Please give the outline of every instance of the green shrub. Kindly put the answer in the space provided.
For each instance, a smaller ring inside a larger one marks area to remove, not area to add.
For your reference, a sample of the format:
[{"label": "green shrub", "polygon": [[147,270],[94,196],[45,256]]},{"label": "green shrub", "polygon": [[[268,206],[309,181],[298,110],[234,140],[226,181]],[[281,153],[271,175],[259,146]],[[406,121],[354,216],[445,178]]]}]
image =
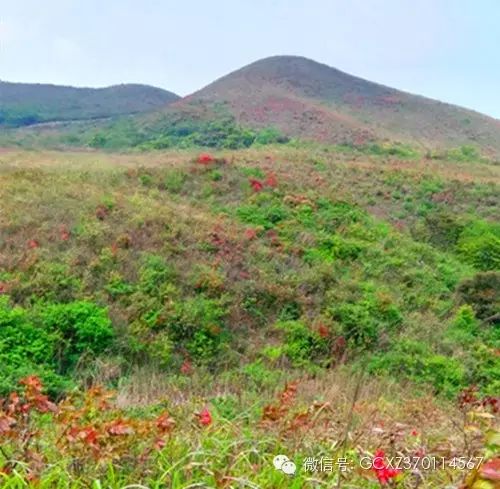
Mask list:
[{"label": "green shrub", "polygon": [[458,221],[456,217],[447,211],[441,210],[426,214],[423,220],[423,229],[418,229],[412,233],[416,238],[427,242],[436,247],[447,250],[453,249],[456,245],[465,226]]},{"label": "green shrub", "polygon": [[281,203],[271,200],[262,200],[257,204],[251,204],[238,207],[236,212],[239,219],[246,223],[264,227],[266,229],[271,229],[278,223],[288,218],[290,214],[289,208],[284,207]]},{"label": "green shrub", "polygon": [[371,293],[366,292],[363,298],[354,302],[346,302],[336,305],[330,307],[330,313],[332,317],[341,327],[341,333],[349,343],[356,347],[367,348],[372,348],[379,343],[383,334],[393,334],[398,326],[402,324],[402,315],[397,306],[387,297],[383,296],[380,299]]},{"label": "green shrub", "polygon": [[470,263],[478,269],[483,271],[500,269],[500,225],[495,223],[491,223],[484,221],[475,221],[467,226],[462,233],[457,246],[459,253]]},{"label": "green shrub", "polygon": [[7,296],[0,297],[0,396],[5,395],[17,388],[20,379],[29,375],[38,375],[45,383],[50,394],[58,395],[72,383],[57,373],[58,367],[59,351],[61,346],[62,338],[61,332],[57,330],[50,331],[37,324],[29,311],[19,307],[12,307]]},{"label": "green shrub", "polygon": [[413,340],[401,339],[394,343],[392,349],[384,353],[377,353],[369,360],[368,370],[373,373],[389,373],[401,379],[407,378],[418,384],[428,383],[434,386],[435,390],[448,396],[455,396],[467,383],[466,371],[460,360],[432,352],[426,344]]},{"label": "green shrub", "polygon": [[242,370],[245,375],[250,382],[257,388],[268,387],[274,387],[278,383],[280,375],[279,371],[275,369],[269,369],[261,360],[257,360],[244,366]]},{"label": "green shrub", "polygon": [[285,321],[276,323],[276,328],[283,331],[285,335],[285,342],[283,348],[283,352],[293,365],[297,367],[307,365],[312,362],[316,361],[327,355],[329,349],[327,339],[320,337],[319,334],[313,331],[306,325],[299,321]]},{"label": "green shrub", "polygon": [[487,319],[500,311],[500,272],[495,271],[479,272],[471,278],[463,280],[457,287],[457,296],[461,302],[471,305],[476,315],[480,319]]},{"label": "green shrub", "polygon": [[479,333],[479,323],[475,317],[472,307],[468,305],[463,305],[457,312],[448,331],[448,335],[455,341],[463,345],[467,345],[474,341]]},{"label": "green shrub", "polygon": [[59,363],[59,371],[64,372],[75,366],[83,353],[91,353],[95,355],[102,353],[111,346],[114,336],[114,332],[106,309],[88,301],[78,301],[66,304],[53,304],[40,307],[37,313],[37,319],[44,330],[52,334],[57,334],[60,339],[57,356]]},{"label": "green shrub", "polygon": [[227,311],[221,300],[211,299],[200,295],[183,300],[175,305],[171,314],[166,320],[166,325],[171,338],[177,347],[186,348],[192,357],[194,361],[203,361],[215,357],[226,340],[225,326],[224,321]]},{"label": "green shrub", "polygon": [[175,275],[173,270],[166,262],[164,258],[158,255],[148,254],[143,257],[143,263],[139,271],[139,283],[138,287],[141,292],[153,296],[160,296],[165,287],[168,286]]},{"label": "green shrub", "polygon": [[183,188],[185,182],[187,178],[187,175],[183,170],[173,169],[168,171],[164,179],[164,183],[165,189],[172,193],[180,193]]}]

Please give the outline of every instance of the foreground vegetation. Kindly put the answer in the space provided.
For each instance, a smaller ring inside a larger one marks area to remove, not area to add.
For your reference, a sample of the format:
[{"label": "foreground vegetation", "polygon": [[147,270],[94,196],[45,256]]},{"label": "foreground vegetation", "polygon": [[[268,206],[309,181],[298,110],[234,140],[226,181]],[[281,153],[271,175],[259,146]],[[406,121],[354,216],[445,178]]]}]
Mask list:
[{"label": "foreground vegetation", "polygon": [[[498,206],[498,167],[473,157],[421,158],[374,148],[363,153],[346,148],[295,148],[285,145],[213,154],[185,151],[118,154],[7,151],[0,154],[0,326],[0,397],[26,388],[25,401],[4,401],[0,433],[7,440],[0,452],[5,487],[120,487],[137,482],[150,487],[318,487],[379,487],[380,472],[358,469],[359,458],[382,448],[387,454],[424,453],[452,460],[461,456],[493,458],[498,447],[496,431],[500,371],[498,313],[500,226],[494,217]],[[273,467],[272,458],[284,452],[299,465],[305,457],[349,457],[356,469],[338,479],[339,471],[312,475],[300,469],[292,480]],[[386,483],[395,487],[457,487],[466,473],[448,465],[443,470],[395,473]],[[470,468],[468,487],[495,488],[488,474]],[[100,391],[79,389],[99,385],[116,390],[116,406]]]}]

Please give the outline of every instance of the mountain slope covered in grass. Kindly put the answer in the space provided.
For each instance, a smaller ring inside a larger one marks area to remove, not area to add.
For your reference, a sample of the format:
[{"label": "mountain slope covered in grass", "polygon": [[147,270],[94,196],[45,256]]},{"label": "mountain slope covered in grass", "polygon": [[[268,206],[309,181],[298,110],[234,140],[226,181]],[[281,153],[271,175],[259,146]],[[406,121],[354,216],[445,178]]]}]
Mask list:
[{"label": "mountain slope covered in grass", "polygon": [[[176,100],[173,95],[161,91],[161,104],[149,103],[139,109],[128,100],[126,86],[107,89],[118,106],[104,111],[101,106],[90,109],[82,104],[88,99],[83,91],[77,98],[79,105],[73,98],[66,112],[75,118],[83,118],[81,113],[91,114],[132,113],[147,109],[158,109],[115,120],[30,128],[6,132],[0,139],[1,145],[42,146],[88,146],[110,149],[137,147],[145,149],[202,146],[236,149],[269,142],[287,143],[290,139],[376,149],[391,147],[394,153],[416,151],[431,156],[457,150],[465,156],[481,154],[493,159],[500,156],[500,121],[470,110],[411,94],[370,82],[308,59],[294,56],[276,56],[255,62],[223,77],[190,96]],[[92,101],[99,92],[92,92]]]},{"label": "mountain slope covered in grass", "polygon": [[254,127],[273,126],[289,136],[339,143],[345,142],[363,144],[372,140],[388,140],[408,142],[425,147],[448,147],[469,144],[477,145],[486,151],[500,152],[500,121],[473,111],[404,92],[364,80],[306,58],[291,56],[277,56],[260,60],[227,75],[174,105],[169,111],[190,111],[194,114],[202,110],[225,111],[234,116],[237,122]]},{"label": "mountain slope covered in grass", "polygon": [[161,108],[178,99],[177,95],[162,89],[144,85],[132,84],[126,84],[102,88],[81,88],[43,84],[32,84],[4,82],[0,81],[0,126],[22,126],[51,121],[84,120],[145,112]]},{"label": "mountain slope covered in grass", "polygon": [[[499,166],[488,162],[448,161],[355,153],[330,147],[267,147],[199,154],[197,150],[139,153],[0,151],[0,487],[50,489],[149,487],[213,487],[271,489],[338,487],[382,488],[391,487],[494,489],[499,476],[498,400],[500,369],[498,316],[500,283]],[[435,457],[438,467],[394,471],[366,469],[376,454],[383,458],[401,455]],[[304,462],[310,458],[348,461],[349,470],[307,471]],[[272,461],[277,454],[285,454],[298,466],[294,478],[274,468]]]}]

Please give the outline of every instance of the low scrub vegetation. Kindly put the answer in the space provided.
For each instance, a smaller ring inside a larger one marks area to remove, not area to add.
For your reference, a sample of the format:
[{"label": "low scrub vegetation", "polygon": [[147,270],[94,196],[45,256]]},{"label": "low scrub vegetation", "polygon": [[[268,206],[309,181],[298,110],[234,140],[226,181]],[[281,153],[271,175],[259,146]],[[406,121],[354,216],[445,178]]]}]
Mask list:
[{"label": "low scrub vegetation", "polygon": [[[0,154],[0,278],[0,432],[0,477],[5,487],[122,487],[132,483],[153,487],[298,487],[433,487],[495,488],[497,477],[499,362],[500,337],[498,328],[500,232],[494,211],[498,201],[495,165],[462,163],[450,172],[449,163],[377,153],[353,161],[351,153],[332,148],[297,148],[277,146],[212,152],[181,150],[130,154],[10,152]],[[353,465],[351,472],[309,473],[300,467],[293,479],[272,466],[273,457],[283,452],[299,466],[307,457],[349,458]],[[464,471],[448,465],[432,471],[389,470],[388,455],[423,453],[439,457],[443,452],[448,464],[467,456]],[[244,140],[246,132],[228,125],[215,146]],[[378,453],[385,463],[375,470],[360,469],[360,458]],[[274,132],[255,133],[251,145],[257,144]],[[182,136],[179,128],[178,141],[197,137],[197,130]]]}]

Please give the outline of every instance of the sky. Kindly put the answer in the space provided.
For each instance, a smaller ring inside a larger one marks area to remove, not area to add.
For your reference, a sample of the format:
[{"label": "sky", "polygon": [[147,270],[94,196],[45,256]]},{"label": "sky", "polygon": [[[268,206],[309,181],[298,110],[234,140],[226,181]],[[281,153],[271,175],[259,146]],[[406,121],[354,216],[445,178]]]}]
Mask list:
[{"label": "sky", "polygon": [[500,1],[492,0],[77,0],[0,0],[0,80],[47,83],[97,87],[128,82],[151,84],[185,96],[231,71],[264,57],[282,54],[300,55],[316,60],[357,76],[403,90],[460,105],[500,118]]}]

